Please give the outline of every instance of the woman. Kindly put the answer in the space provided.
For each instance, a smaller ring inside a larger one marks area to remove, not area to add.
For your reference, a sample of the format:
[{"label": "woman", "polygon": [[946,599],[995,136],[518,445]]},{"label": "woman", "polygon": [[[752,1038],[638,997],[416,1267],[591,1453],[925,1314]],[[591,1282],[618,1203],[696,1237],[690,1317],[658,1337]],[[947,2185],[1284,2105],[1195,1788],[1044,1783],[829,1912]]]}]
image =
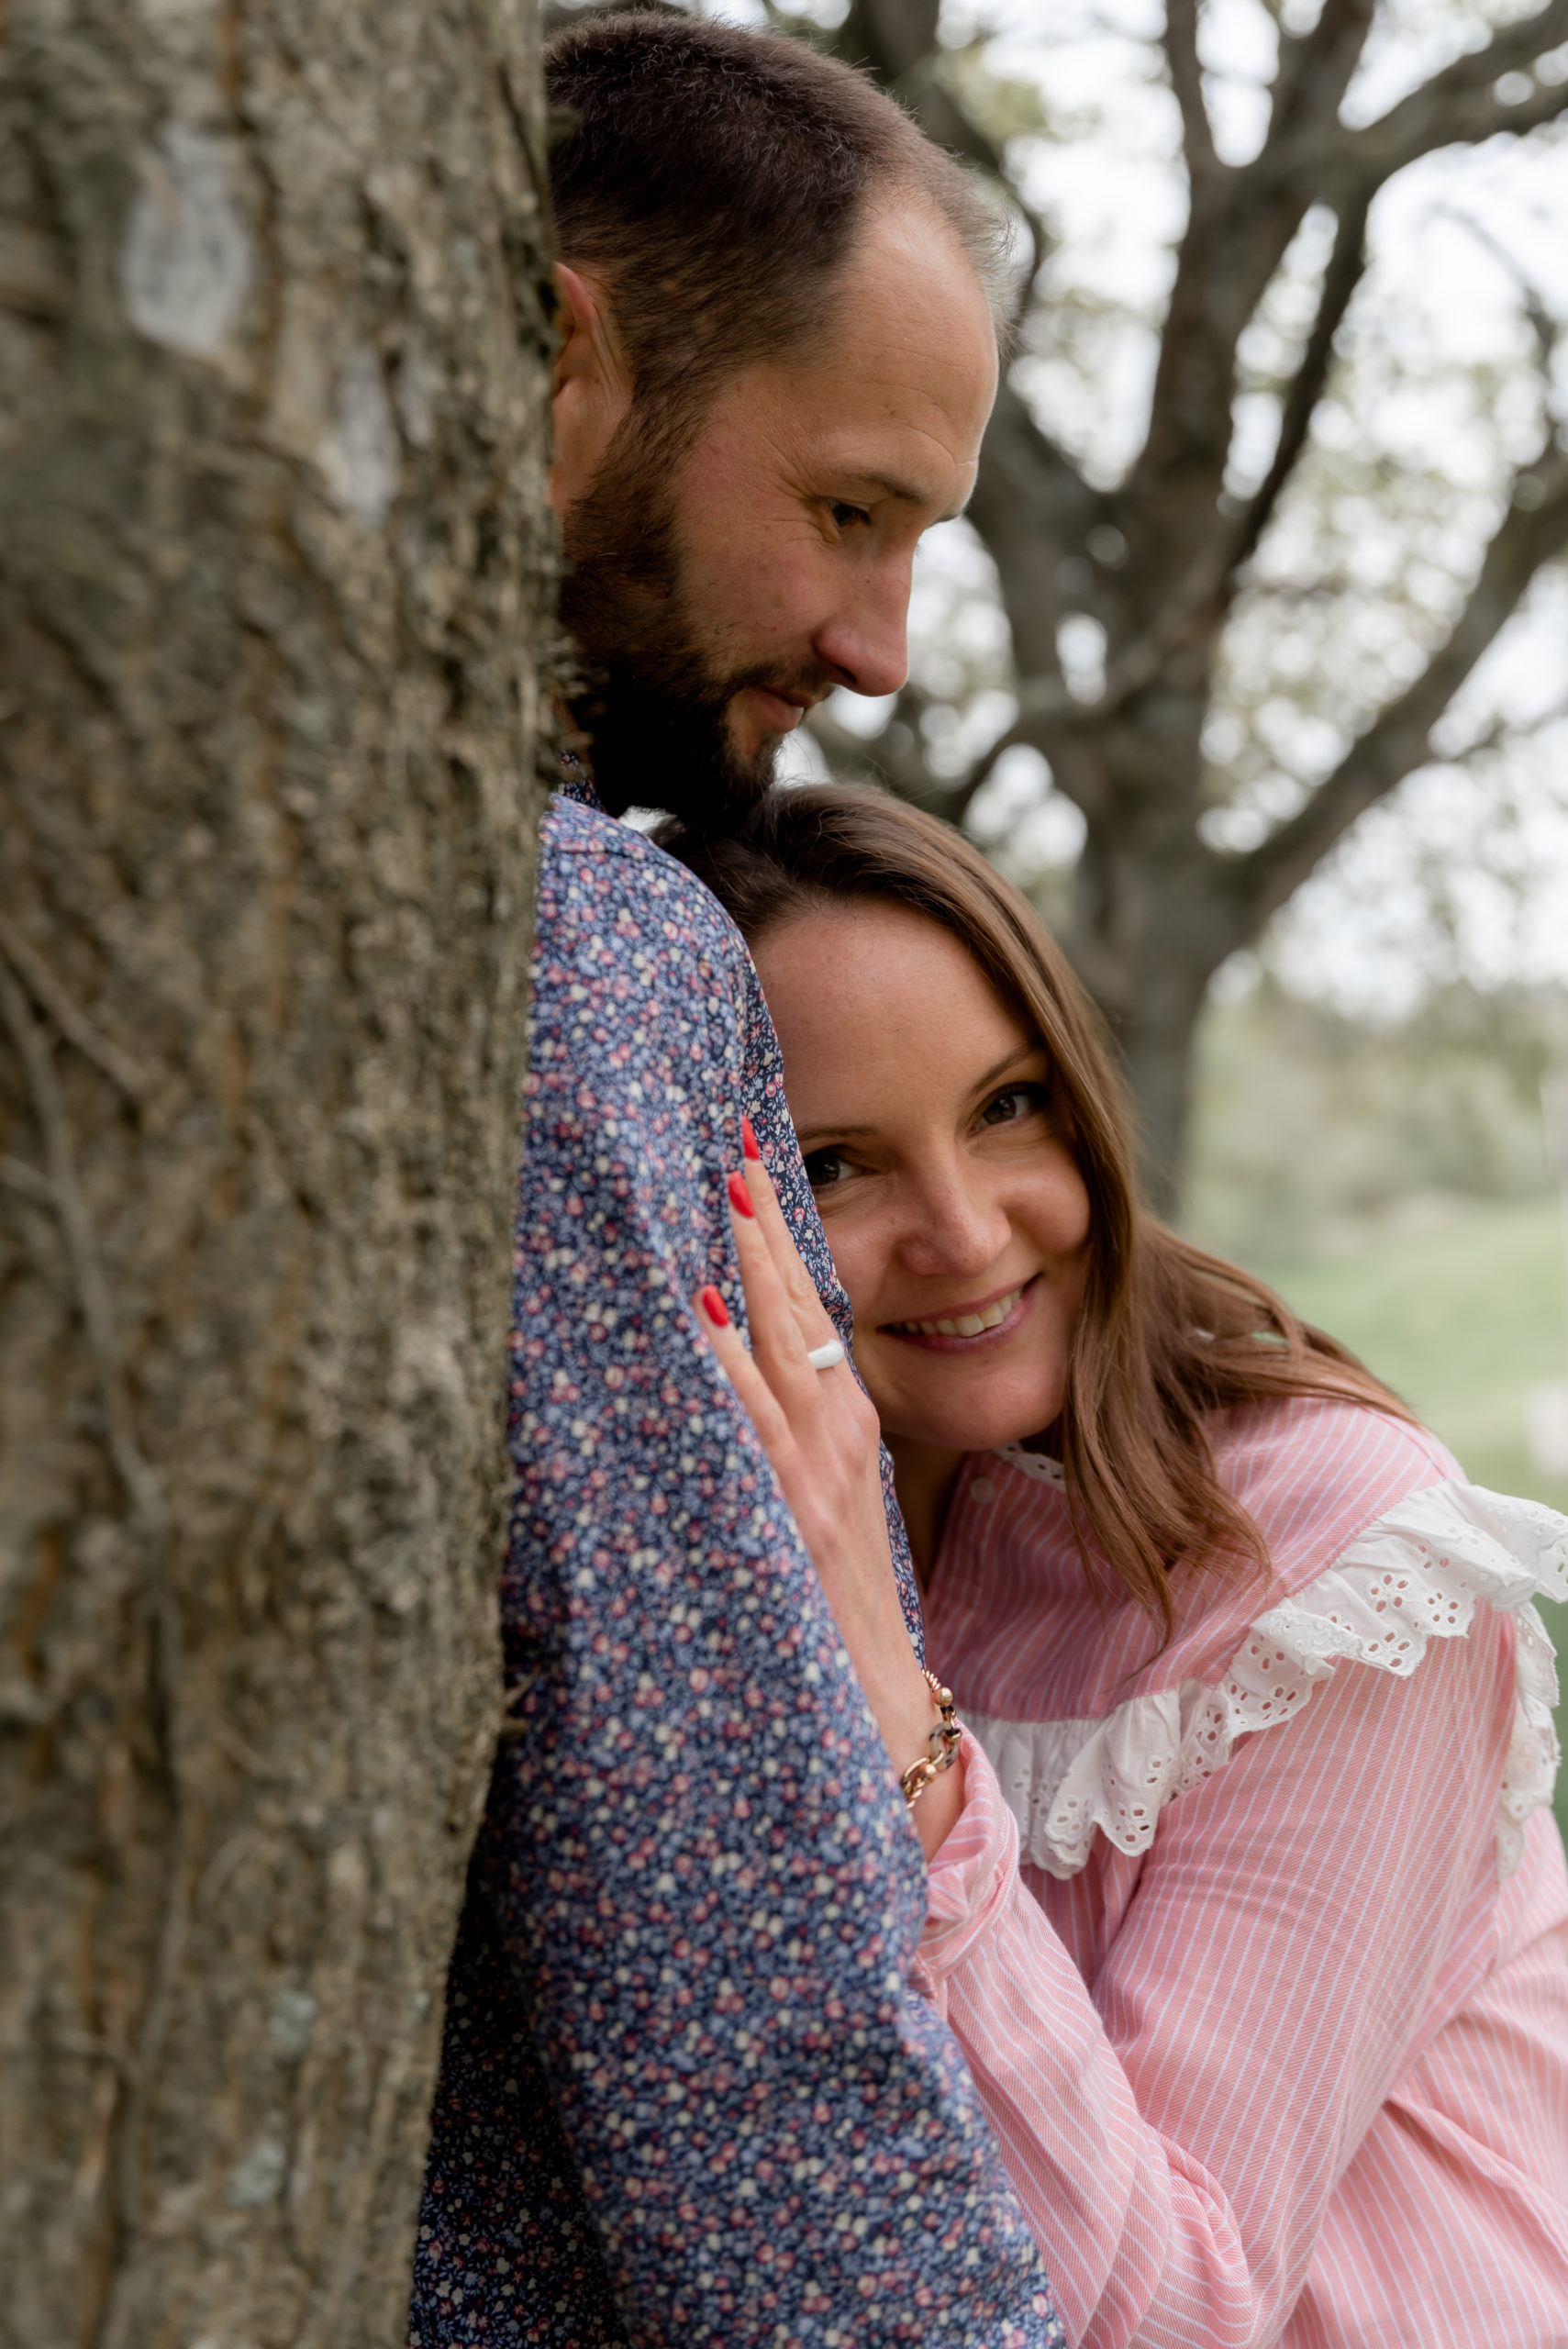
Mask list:
[{"label": "woman", "polygon": [[783,1046],[788,1103],[856,1325],[856,1358],[890,1451],[925,1598],[927,1646],[966,1727],[950,1738],[903,1638],[879,1505],[873,1426],[797,1264],[759,1164],[730,1181],[752,1350],[707,1290],[698,1319],[762,1437],[818,1564],[931,1862],[923,1968],[972,2065],[1075,2341],[1095,2345],[1540,2348],[1568,2343],[1568,1877],[1551,1810],[1555,1676],[1532,1594],[1568,1596],[1568,1520],[1470,1487],[1445,1450],[1353,1359],[1243,1272],[1195,1251],[1136,1210],[1122,1110],[1084,999],[1025,902],[947,829],[877,796],[816,788],[773,794],[742,838],[669,841],[725,902],[749,940]]}]

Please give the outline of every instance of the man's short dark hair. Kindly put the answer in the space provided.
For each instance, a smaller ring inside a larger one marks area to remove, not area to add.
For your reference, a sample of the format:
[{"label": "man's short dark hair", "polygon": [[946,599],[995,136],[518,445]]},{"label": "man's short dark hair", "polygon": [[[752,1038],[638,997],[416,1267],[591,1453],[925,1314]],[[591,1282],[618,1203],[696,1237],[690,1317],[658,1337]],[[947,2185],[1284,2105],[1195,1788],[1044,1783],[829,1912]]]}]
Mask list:
[{"label": "man's short dark hair", "polygon": [[645,416],[688,418],[733,373],[807,340],[825,315],[825,286],[847,260],[868,203],[885,192],[923,195],[968,255],[995,306],[1007,232],[963,173],[870,78],[798,40],[664,12],[599,14],[558,32],[544,53],[548,97],[574,122],[551,156],[552,190],[562,257],[604,274],[638,405]]}]

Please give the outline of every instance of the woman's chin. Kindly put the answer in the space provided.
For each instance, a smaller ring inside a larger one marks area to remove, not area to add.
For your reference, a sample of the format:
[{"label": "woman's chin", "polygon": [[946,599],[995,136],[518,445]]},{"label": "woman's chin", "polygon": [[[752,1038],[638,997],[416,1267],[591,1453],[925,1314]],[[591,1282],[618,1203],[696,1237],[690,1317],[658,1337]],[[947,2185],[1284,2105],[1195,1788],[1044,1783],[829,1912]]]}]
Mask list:
[{"label": "woman's chin", "polygon": [[1073,1303],[1062,1286],[1039,1275],[1026,1282],[1015,1307],[997,1326],[968,1334],[917,1330],[906,1323],[872,1324],[856,1346],[857,1359],[888,1437],[951,1451],[986,1452],[1035,1436],[1056,1422],[1064,1402]]},{"label": "woman's chin", "polygon": [[1009,1393],[940,1396],[928,1391],[917,1397],[905,1393],[887,1393],[884,1400],[872,1388],[886,1436],[894,1440],[962,1452],[990,1451],[1033,1437],[1052,1425],[1060,1415],[1063,1397],[1060,1383],[1048,1386],[1035,1379]]}]

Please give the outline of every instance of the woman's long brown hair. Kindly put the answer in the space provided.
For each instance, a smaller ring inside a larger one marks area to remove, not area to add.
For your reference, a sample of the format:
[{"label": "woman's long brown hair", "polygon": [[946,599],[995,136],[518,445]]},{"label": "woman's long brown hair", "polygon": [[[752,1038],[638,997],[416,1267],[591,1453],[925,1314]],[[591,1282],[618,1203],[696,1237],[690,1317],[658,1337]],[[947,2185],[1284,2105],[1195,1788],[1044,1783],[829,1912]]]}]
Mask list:
[{"label": "woman's long brown hair", "polygon": [[1089,1262],[1084,1305],[1074,1333],[1058,1440],[1070,1503],[1087,1567],[1093,1543],[1130,1594],[1170,1631],[1174,1614],[1173,1575],[1182,1567],[1266,1571],[1268,1552],[1257,1526],[1218,1481],[1207,1420],[1212,1412],[1294,1396],[1351,1399],[1408,1419],[1407,1408],[1333,1338],[1299,1319],[1265,1284],[1236,1265],[1194,1247],[1142,1210],[1136,1200],[1127,1106],[1095,1012],[1065,959],[1027,901],[953,829],[880,793],[843,785],[773,789],[740,834],[711,838],[668,824],[655,836],[714,891],[750,943],[794,915],[859,898],[900,904],[939,923],[962,942],[1000,996],[1035,1030],[1053,1065],[1056,1104],[1091,1201]]}]

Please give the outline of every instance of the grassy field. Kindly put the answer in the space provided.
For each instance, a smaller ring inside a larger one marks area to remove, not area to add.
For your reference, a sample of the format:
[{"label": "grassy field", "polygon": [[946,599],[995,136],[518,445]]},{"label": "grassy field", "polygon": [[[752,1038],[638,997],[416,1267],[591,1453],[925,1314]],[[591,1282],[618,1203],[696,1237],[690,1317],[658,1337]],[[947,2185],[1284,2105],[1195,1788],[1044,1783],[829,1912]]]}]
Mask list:
[{"label": "grassy field", "polygon": [[[1545,1478],[1531,1469],[1525,1439],[1525,1397],[1531,1386],[1568,1376],[1562,1224],[1555,1201],[1466,1205],[1429,1229],[1390,1232],[1349,1255],[1307,1265],[1257,1265],[1302,1316],[1327,1329],[1353,1349],[1418,1412],[1456,1454],[1472,1481],[1501,1491],[1532,1496],[1568,1512],[1568,1482]],[[1568,1668],[1568,1607],[1541,1606],[1542,1616]],[[1568,1833],[1568,1776],[1559,1777],[1557,1815]],[[1559,1708],[1559,1735],[1568,1746],[1568,1704]]]}]

